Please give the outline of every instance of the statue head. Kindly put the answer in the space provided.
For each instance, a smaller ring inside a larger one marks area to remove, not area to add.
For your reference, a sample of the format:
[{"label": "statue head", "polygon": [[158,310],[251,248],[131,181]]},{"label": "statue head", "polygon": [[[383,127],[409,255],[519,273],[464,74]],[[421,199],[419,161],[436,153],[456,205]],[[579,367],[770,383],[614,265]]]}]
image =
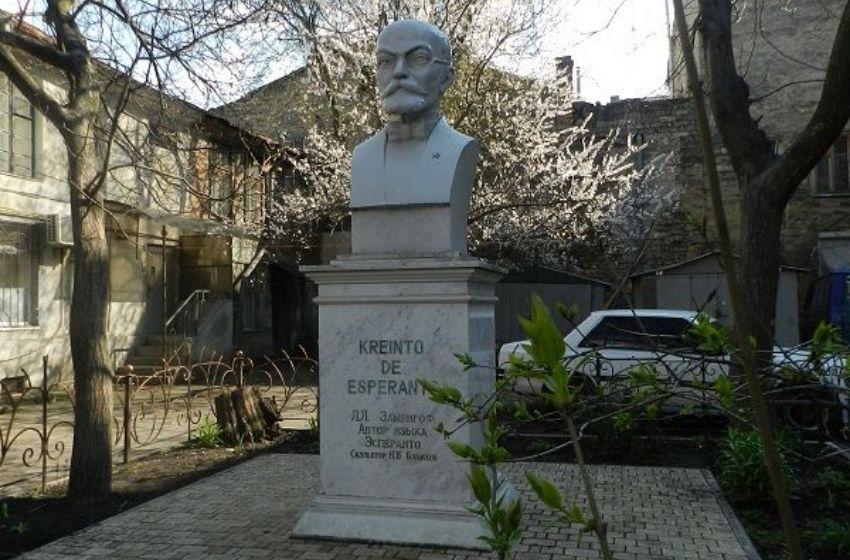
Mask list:
[{"label": "statue head", "polygon": [[399,20],[389,25],[378,35],[376,67],[377,83],[382,107],[389,115],[404,118],[415,118],[419,115],[438,113],[442,96],[455,78],[451,60],[451,46],[447,36],[435,26],[425,22],[414,20]]}]

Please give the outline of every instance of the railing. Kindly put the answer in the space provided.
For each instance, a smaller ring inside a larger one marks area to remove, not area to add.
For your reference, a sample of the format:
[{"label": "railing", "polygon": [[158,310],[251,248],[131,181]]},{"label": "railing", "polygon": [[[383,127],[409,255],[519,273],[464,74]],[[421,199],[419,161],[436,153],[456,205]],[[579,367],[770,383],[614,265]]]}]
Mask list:
[{"label": "railing", "polygon": [[[114,445],[124,463],[130,462],[133,451],[152,450],[173,446],[183,441],[191,441],[198,427],[207,418],[215,422],[214,398],[223,392],[245,385],[255,386],[282,413],[284,428],[299,423],[306,427],[318,409],[318,370],[316,362],[306,355],[292,356],[285,353],[275,358],[265,357],[258,364],[239,352],[232,360],[226,361],[220,356],[193,363],[166,365],[151,374],[137,375],[132,365],[118,368],[115,377],[113,418],[115,438]],[[56,470],[56,479],[64,478],[70,457],[73,430],[74,396],[73,384],[59,379],[47,381],[48,359],[44,356],[44,379],[35,386],[26,372],[23,388],[14,390],[4,385],[0,388],[0,494],[4,494],[10,486],[39,478],[42,491],[46,488],[51,470]]]},{"label": "railing", "polygon": [[165,358],[170,355],[178,354],[182,348],[178,347],[169,348],[168,341],[168,335],[179,335],[178,346],[182,346],[186,339],[191,338],[198,333],[199,326],[203,315],[203,309],[212,298],[210,290],[204,289],[195,290],[179,304],[177,308],[163,323],[161,341],[162,357]]},{"label": "railing", "polygon": [[166,332],[173,332],[189,334],[197,334],[197,330],[202,313],[202,309],[211,298],[211,290],[199,289],[194,291],[182,301],[175,311],[167,318],[164,325]]}]

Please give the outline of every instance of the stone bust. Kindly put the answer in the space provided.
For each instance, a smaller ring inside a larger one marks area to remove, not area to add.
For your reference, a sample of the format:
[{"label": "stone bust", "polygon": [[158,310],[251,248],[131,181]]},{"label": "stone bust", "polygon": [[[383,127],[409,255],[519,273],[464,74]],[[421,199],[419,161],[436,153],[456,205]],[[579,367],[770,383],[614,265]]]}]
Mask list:
[{"label": "stone bust", "polygon": [[387,117],[387,124],[382,130],[356,147],[353,154],[351,177],[351,209],[416,205],[455,205],[462,211],[464,234],[467,208],[478,156],[478,142],[450,128],[441,115],[441,100],[454,78],[451,46],[447,36],[431,24],[415,20],[399,20],[385,27],[378,36],[376,58],[377,84],[382,108]]}]

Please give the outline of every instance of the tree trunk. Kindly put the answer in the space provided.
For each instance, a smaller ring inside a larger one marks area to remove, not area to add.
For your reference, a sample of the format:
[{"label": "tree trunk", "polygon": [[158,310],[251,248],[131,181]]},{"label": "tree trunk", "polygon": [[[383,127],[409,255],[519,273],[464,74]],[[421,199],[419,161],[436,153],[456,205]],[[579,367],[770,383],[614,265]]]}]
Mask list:
[{"label": "tree trunk", "polygon": [[108,252],[102,196],[89,197],[82,193],[97,162],[93,139],[86,138],[90,133],[88,126],[77,126],[66,138],[68,157],[68,176],[74,239],[74,285],[70,315],[70,341],[74,369],[75,403],[74,413],[75,423],[68,492],[69,498],[78,503],[89,503],[101,500],[108,496],[111,490],[113,431],[112,409],[113,401],[112,373],[109,366],[107,340],[108,292]]},{"label": "tree trunk", "polygon": [[757,183],[742,186],[741,213],[740,263],[739,273],[742,295],[746,304],[745,320],[749,331],[756,340],[760,366],[768,364],[774,341],[775,327],[777,286],[779,279],[780,253],[781,249],[780,238],[782,219],[782,210],[759,194],[766,190],[765,186]]}]

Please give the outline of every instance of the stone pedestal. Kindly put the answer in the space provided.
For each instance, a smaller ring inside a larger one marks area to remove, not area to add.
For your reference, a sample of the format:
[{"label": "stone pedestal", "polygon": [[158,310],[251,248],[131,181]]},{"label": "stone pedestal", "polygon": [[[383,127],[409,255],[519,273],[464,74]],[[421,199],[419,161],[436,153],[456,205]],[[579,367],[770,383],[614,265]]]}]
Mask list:
[{"label": "stone pedestal", "polygon": [[[500,275],[499,269],[480,260],[455,254],[431,257],[391,258],[348,257],[320,267],[304,267],[308,276],[318,284],[320,386],[321,474],[323,490],[299,521],[293,533],[297,536],[458,547],[482,549],[483,526],[466,508],[474,503],[467,483],[468,465],[449,452],[444,438],[433,429],[439,423],[454,427],[458,414],[452,408],[433,404],[415,380],[423,378],[456,386],[466,395],[490,394],[494,373],[491,368],[478,368],[465,372],[454,354],[470,354],[479,364],[494,365],[494,284]],[[480,424],[464,427],[454,438],[478,446],[481,442]]]}]

